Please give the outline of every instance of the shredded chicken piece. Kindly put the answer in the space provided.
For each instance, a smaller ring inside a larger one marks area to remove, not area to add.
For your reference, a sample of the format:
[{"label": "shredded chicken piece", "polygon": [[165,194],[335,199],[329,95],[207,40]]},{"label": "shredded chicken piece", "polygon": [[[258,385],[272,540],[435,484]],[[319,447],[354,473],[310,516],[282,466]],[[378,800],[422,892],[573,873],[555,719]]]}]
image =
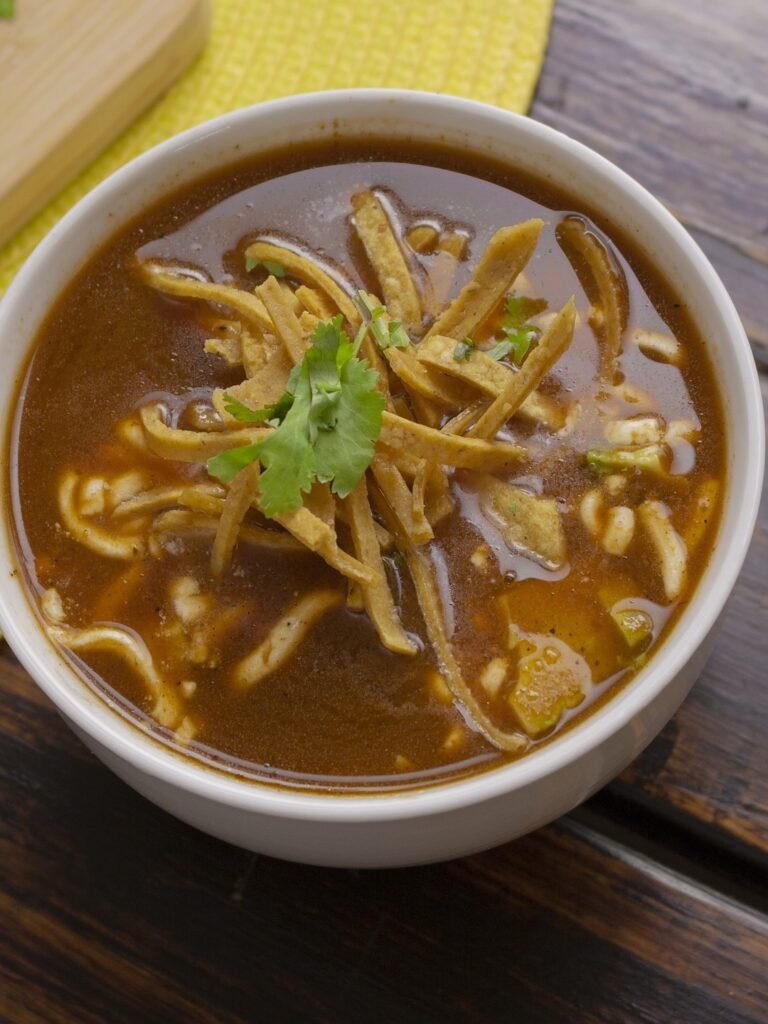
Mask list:
[{"label": "shredded chicken piece", "polygon": [[271,628],[267,637],[236,666],[234,677],[235,684],[240,688],[247,689],[260,682],[287,662],[293,655],[311,628],[320,617],[342,601],[342,593],[337,590],[319,590],[305,595],[291,605]]}]

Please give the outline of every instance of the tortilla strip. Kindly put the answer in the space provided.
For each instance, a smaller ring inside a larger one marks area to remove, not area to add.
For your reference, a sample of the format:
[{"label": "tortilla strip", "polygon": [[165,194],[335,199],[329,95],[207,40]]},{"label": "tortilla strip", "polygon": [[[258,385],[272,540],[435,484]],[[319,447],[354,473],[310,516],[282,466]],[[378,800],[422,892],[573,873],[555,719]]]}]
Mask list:
[{"label": "tortilla strip", "polygon": [[416,252],[424,254],[432,252],[434,249],[438,240],[438,231],[433,225],[424,223],[412,226],[406,233],[405,238],[409,246]]},{"label": "tortilla strip", "polygon": [[106,530],[100,527],[92,520],[81,516],[76,507],[75,498],[76,491],[80,483],[80,476],[74,470],[66,470],[58,485],[58,501],[59,511],[63,525],[74,540],[104,557],[123,560],[132,560],[140,557],[144,554],[146,547],[145,539],[140,534],[123,534]]},{"label": "tortilla strip", "polygon": [[[492,358],[480,349],[473,350],[467,359],[459,361],[453,358],[456,343],[454,339],[441,336],[435,336],[419,344],[416,352],[418,360],[425,365],[461,380],[494,398],[500,394],[510,382],[510,375],[516,373],[510,367]],[[534,390],[525,399],[516,414],[528,420],[546,425],[553,430],[561,429],[565,420],[565,412],[555,400]],[[463,433],[453,425],[448,432]],[[471,425],[468,413],[465,430]],[[476,419],[481,413],[483,408],[478,408]]]},{"label": "tortilla strip", "polygon": [[266,638],[235,667],[234,682],[239,689],[247,689],[259,682],[286,663],[301,643],[310,629],[323,614],[341,602],[342,594],[336,590],[319,590],[305,595],[291,605],[272,626]]},{"label": "tortilla strip", "polygon": [[253,462],[240,471],[231,483],[219,520],[211,552],[211,573],[216,578],[221,578],[230,564],[242,522],[258,491],[260,468],[258,462]]},{"label": "tortilla strip", "polygon": [[[379,545],[383,552],[390,550],[394,542],[392,534],[380,523],[374,518],[373,523]],[[336,510],[337,518],[342,522],[349,526],[349,518],[344,501],[338,501]]]},{"label": "tortilla strip", "polygon": [[377,195],[371,191],[364,191],[352,197],[351,202],[354,211],[352,222],[380,284],[385,304],[391,316],[402,323],[409,335],[419,331],[421,324],[421,303],[409,267],[386,212]]},{"label": "tortilla strip", "polygon": [[469,239],[464,232],[452,232],[441,237],[429,269],[429,279],[431,287],[431,304],[429,312],[438,315],[444,308],[453,289],[459,263],[464,257]]},{"label": "tortilla strip", "polygon": [[140,408],[140,417],[148,446],[155,455],[165,459],[181,462],[204,463],[210,458],[232,448],[262,441],[272,432],[270,427],[250,427],[234,430],[202,432],[172,428],[165,423],[160,405],[153,403]]},{"label": "tortilla strip", "polygon": [[334,530],[302,505],[296,510],[273,518],[306,547],[320,556],[333,568],[348,578],[363,585],[373,581],[373,572],[358,560],[339,548]]},{"label": "tortilla strip", "polygon": [[326,294],[352,328],[356,329],[360,324],[360,317],[348,293],[354,290],[352,285],[346,282],[347,292],[327,273],[314,261],[288,248],[265,241],[257,241],[248,247],[245,256],[258,261],[268,260],[280,263],[290,275],[318,289]]},{"label": "tortilla strip", "polygon": [[[219,522],[219,516],[209,516],[193,511],[181,509],[175,509],[159,514],[151,527],[154,534],[163,534],[168,533],[176,536],[183,533],[209,533],[215,535]],[[270,549],[297,553],[306,551],[306,546],[284,531],[271,530],[263,527],[251,525],[241,525],[238,535],[239,539],[253,545]]]},{"label": "tortilla strip", "polygon": [[519,445],[493,442],[472,437],[455,436],[397,416],[385,410],[382,415],[382,428],[378,443],[389,449],[406,451],[417,457],[431,460],[439,464],[461,468],[484,469],[496,469],[520,461],[526,454],[526,450]]},{"label": "tortilla strip", "polygon": [[300,324],[293,307],[293,303],[275,277],[271,276],[256,289],[256,294],[263,302],[271,318],[274,328],[293,364],[300,364],[309,345],[307,335]]},{"label": "tortilla strip", "polygon": [[331,492],[330,484],[315,481],[310,492],[304,499],[304,505],[316,516],[335,532],[336,508],[335,500]]},{"label": "tortilla strip", "polygon": [[150,713],[160,724],[170,728],[175,726],[181,713],[173,688],[167,685],[158,674],[149,650],[139,637],[117,626],[109,625],[95,625],[82,629],[61,625],[47,625],[48,634],[55,642],[75,652],[88,651],[104,651],[120,657],[126,661],[143,680],[154,700],[154,705]]},{"label": "tortilla strip", "polygon": [[241,348],[243,369],[247,378],[253,377],[264,369],[275,352],[280,350],[280,346],[273,334],[252,333],[244,329],[241,333]]},{"label": "tortilla strip", "polygon": [[187,509],[218,517],[223,512],[225,497],[208,493],[199,486],[183,487],[179,495],[179,504]]},{"label": "tortilla strip", "polygon": [[200,280],[184,274],[180,269],[169,268],[159,264],[141,263],[139,267],[142,275],[149,285],[165,294],[177,297],[195,299],[225,306],[235,311],[248,321],[263,329],[271,330],[272,324],[269,315],[262,302],[250,292],[224,285]]},{"label": "tortilla strip", "polygon": [[418,393],[414,393],[410,396],[416,416],[408,418],[413,418],[429,427],[436,429],[439,428],[444,418],[444,411],[442,407],[430,399]]},{"label": "tortilla strip", "polygon": [[589,319],[594,332],[604,340],[601,352],[601,375],[604,380],[612,383],[616,368],[616,361],[621,352],[628,311],[627,286],[623,274],[614,264],[604,244],[589,230],[585,221],[579,216],[568,216],[558,225],[557,236],[567,256],[569,249],[578,254],[586,265],[594,287],[590,289],[583,279],[585,271],[574,265],[577,274],[588,292],[596,291],[601,314],[599,318],[594,316],[594,307]]},{"label": "tortilla strip", "polygon": [[374,572],[374,581],[361,587],[365,608],[378,633],[383,645],[395,653],[413,655],[417,650],[415,643],[407,636],[400,621],[388,583],[368,497],[365,476],[363,476],[355,488],[344,501],[357,557]]},{"label": "tortilla strip", "polygon": [[180,504],[180,499],[192,489],[213,497],[222,498],[226,495],[225,489],[219,484],[201,482],[193,485],[186,484],[173,486],[160,487],[144,491],[119,503],[111,513],[114,519],[124,519],[135,515],[152,514],[164,509],[174,507]]},{"label": "tortilla strip", "polygon": [[429,338],[435,335],[449,336],[459,341],[471,334],[474,330],[493,310],[512,286],[517,276],[523,269],[535,250],[543,225],[541,219],[532,219],[515,226],[502,228],[492,237],[485,252],[475,268],[471,279],[432,326],[425,337]]},{"label": "tortilla strip", "polygon": [[427,551],[413,546],[397,529],[391,513],[384,502],[378,505],[388,526],[395,534],[399,549],[404,554],[412,577],[429,638],[439,662],[443,674],[454,698],[464,710],[470,722],[497,748],[508,751],[517,751],[526,746],[528,741],[522,736],[499,729],[489,718],[480,706],[466,683],[453,653],[446,629],[441,599],[432,561]]},{"label": "tortilla strip", "polygon": [[371,464],[371,471],[383,495],[399,524],[402,531],[412,543],[417,545],[428,542],[434,536],[432,528],[427,519],[423,507],[420,511],[414,506],[413,495],[396,465],[388,457],[377,453]]},{"label": "tortilla strip", "polygon": [[320,291],[309,287],[305,285],[302,285],[296,289],[295,294],[306,311],[314,315],[319,320],[323,321],[331,319],[335,315],[336,310],[325,294]]},{"label": "tortilla strip", "polygon": [[242,366],[243,361],[242,354],[242,346],[239,338],[222,337],[220,338],[213,337],[205,340],[203,348],[205,353],[211,355],[215,355],[221,358],[229,368],[236,368]]},{"label": "tortilla strip", "polygon": [[419,361],[418,354],[421,346],[400,349],[392,346],[384,350],[384,356],[392,369],[411,393],[416,393],[450,408],[459,408],[465,405],[469,399],[467,388],[437,373],[433,372]]},{"label": "tortilla strip", "polygon": [[572,342],[575,323],[575,304],[572,296],[546,330],[536,346],[525,360],[517,373],[512,374],[504,390],[500,392],[472,429],[471,436],[477,438],[493,438],[501,427],[518,409]]}]

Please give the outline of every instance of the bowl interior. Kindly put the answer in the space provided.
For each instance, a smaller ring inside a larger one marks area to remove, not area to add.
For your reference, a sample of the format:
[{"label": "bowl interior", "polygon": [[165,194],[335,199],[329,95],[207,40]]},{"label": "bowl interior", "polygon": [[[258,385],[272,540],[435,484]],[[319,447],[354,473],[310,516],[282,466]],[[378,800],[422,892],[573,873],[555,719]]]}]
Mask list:
[{"label": "bowl interior", "polygon": [[[719,541],[704,579],[669,637],[644,670],[602,708],[557,741],[518,762],[469,779],[441,784],[416,793],[358,797],[294,794],[213,771],[164,748],[108,708],[107,702],[82,683],[50,646],[25,595],[15,557],[7,515],[0,526],[0,615],[4,630],[26,667],[67,716],[88,734],[92,733],[146,770],[174,778],[181,786],[211,788],[223,799],[239,802],[266,800],[305,807],[314,802],[399,806],[416,801],[438,804],[478,799],[521,784],[572,759],[633,718],[686,662],[710,631],[738,574],[754,524],[762,474],[764,433],[759,387],[749,347],[734,307],[705,257],[675,220],[639,185],[587,148],[538,123],[474,102],[417,93],[363,90],[295,97],[236,112],[182,134],[132,162],[96,189],[65,217],[31,257],[0,304],[0,335],[6,372],[0,382],[0,407],[7,432],[12,417],[14,400],[37,329],[59,293],[100,244],[154,200],[213,169],[292,142],[340,136],[406,138],[444,142],[463,149],[494,156],[586,199],[590,206],[629,234],[680,294],[707,343],[723,395],[727,434],[728,488]],[[0,496],[5,508],[10,499],[7,472],[2,473]]]}]

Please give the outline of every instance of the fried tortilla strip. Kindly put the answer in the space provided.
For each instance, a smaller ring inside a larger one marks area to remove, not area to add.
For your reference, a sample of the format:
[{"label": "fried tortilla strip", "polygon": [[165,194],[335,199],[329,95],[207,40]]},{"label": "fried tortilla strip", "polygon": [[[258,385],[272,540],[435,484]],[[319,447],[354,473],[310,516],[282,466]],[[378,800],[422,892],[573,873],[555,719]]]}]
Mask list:
[{"label": "fried tortilla strip", "polygon": [[243,364],[242,339],[242,324],[238,321],[219,320],[210,326],[218,333],[204,341],[204,351],[208,354],[215,354],[222,358],[229,367],[234,368]]},{"label": "fried tortilla strip", "polygon": [[243,520],[258,492],[260,469],[258,462],[254,462],[241,470],[231,483],[218,523],[211,554],[211,571],[214,578],[221,578],[229,566]]},{"label": "fried tortilla strip", "polygon": [[458,342],[472,333],[475,329],[491,312],[511,288],[516,278],[525,266],[536,248],[543,224],[540,219],[533,219],[515,226],[503,228],[495,233],[474,271],[471,279],[428,331],[426,338],[436,335],[450,336]]},{"label": "fried tortilla strip", "polygon": [[601,377],[608,382],[612,382],[617,368],[617,359],[621,352],[623,336],[626,326],[628,311],[627,285],[623,273],[613,262],[605,246],[588,228],[582,217],[568,215],[557,228],[557,237],[567,256],[574,252],[580,259],[573,266],[588,295],[596,297],[597,307],[593,301],[590,323],[594,332],[603,342],[601,353]]},{"label": "fried tortilla strip", "polygon": [[351,202],[354,212],[352,221],[380,284],[385,304],[392,317],[402,323],[409,334],[415,334],[421,327],[421,306],[418,293],[404,255],[385,210],[376,194],[371,191],[364,191],[352,197]]},{"label": "fried tortilla strip", "polygon": [[429,253],[433,251],[438,240],[438,231],[433,225],[425,223],[412,226],[406,233],[406,241],[413,250],[418,253]]},{"label": "fried tortilla strip", "polygon": [[296,315],[291,299],[274,276],[270,276],[256,290],[257,295],[267,309],[275,330],[294,366],[300,364],[309,345],[309,340]]},{"label": "fried tortilla strip", "polygon": [[265,440],[271,432],[270,427],[249,427],[235,430],[215,431],[193,431],[169,427],[165,422],[161,406],[156,403],[151,403],[141,408],[140,417],[149,449],[156,455],[165,459],[181,462],[202,463],[228,449]]},{"label": "fried tortilla strip", "polygon": [[378,633],[383,645],[395,653],[413,655],[418,649],[405,632],[400,621],[388,583],[367,492],[366,480],[364,475],[349,496],[344,501],[357,557],[374,572],[374,581],[361,587],[365,608]]},{"label": "fried tortilla strip", "polygon": [[507,546],[512,550],[518,551],[550,569],[557,569],[565,563],[567,556],[567,545],[560,512],[555,499],[536,495],[525,489],[504,482],[484,473],[478,478],[480,505],[486,516],[496,523]]},{"label": "fried tortilla strip", "polygon": [[293,655],[311,628],[321,616],[343,601],[339,590],[318,590],[305,595],[291,605],[271,628],[266,638],[235,667],[234,682],[239,689],[248,689],[285,664]]},{"label": "fried tortilla strip", "polygon": [[434,535],[423,508],[420,513],[414,506],[413,495],[401,472],[391,460],[382,454],[377,454],[372,461],[371,468],[374,478],[399,524],[402,531],[412,543],[417,545],[425,543],[432,539]]},{"label": "fried tortilla strip", "polygon": [[219,517],[223,510],[225,498],[207,492],[199,485],[182,488],[179,497],[179,504],[183,507],[195,511]]},{"label": "fried tortilla strip", "polygon": [[[182,535],[200,533],[215,535],[219,525],[219,516],[205,515],[195,511],[180,509],[174,509],[158,514],[151,529],[155,535],[170,534],[173,538]],[[248,525],[241,525],[238,536],[240,540],[256,546],[280,551],[297,553],[306,551],[306,547],[287,532],[267,529],[263,527]]]},{"label": "fried tortilla strip", "polygon": [[141,677],[154,701],[150,714],[158,723],[169,728],[175,728],[181,713],[177,699],[172,687],[165,683],[158,673],[149,650],[139,637],[117,626],[98,624],[82,629],[57,624],[47,626],[48,633],[55,642],[77,653],[88,651],[106,652],[121,658]]},{"label": "fried tortilla strip", "polygon": [[140,263],[139,267],[143,278],[150,286],[163,293],[175,297],[195,299],[224,306],[237,312],[250,323],[267,330],[272,329],[271,319],[263,303],[255,296],[249,292],[228,286],[200,280],[185,273],[180,269],[168,267],[153,263]]},{"label": "fried tortilla strip", "polygon": [[[433,369],[460,379],[480,391],[494,398],[501,394],[510,382],[510,378],[515,372],[508,366],[492,358],[480,349],[473,350],[467,359],[458,361],[452,357],[457,344],[454,339],[441,336],[434,336],[420,344],[416,351],[418,360]],[[530,421],[544,424],[552,430],[559,430],[565,422],[565,412],[556,401],[534,390],[527,397],[517,411],[518,415]],[[460,433],[464,431],[453,426],[449,432]],[[466,427],[472,423],[467,413]],[[477,419],[483,409],[478,409]]]},{"label": "fried tortilla strip", "polygon": [[430,304],[429,312],[435,315],[441,313],[447,303],[453,289],[459,263],[464,257],[469,239],[465,232],[452,232],[441,237],[439,242],[429,270],[429,279],[431,287]]},{"label": "fried tortilla strip", "polygon": [[284,346],[275,340],[275,346],[271,349],[266,363],[258,372],[244,381],[225,390],[215,389],[212,396],[212,403],[214,408],[225,423],[234,427],[240,425],[239,421],[228,412],[224,404],[225,395],[229,395],[246,405],[250,409],[257,410],[276,403],[286,390],[288,379],[293,363]]},{"label": "fried tortilla strip", "polygon": [[265,241],[257,241],[246,249],[246,257],[259,261],[274,261],[280,263],[290,275],[318,289],[325,294],[342,314],[351,327],[355,329],[360,325],[360,317],[348,294],[354,290],[352,285],[348,282],[346,292],[319,264],[288,248]]},{"label": "fried tortilla strip", "polygon": [[328,483],[322,483],[315,481],[310,492],[305,497],[304,504],[310,511],[335,532],[336,504]]},{"label": "fried tortilla strip", "polygon": [[382,430],[378,442],[392,451],[405,451],[419,458],[425,458],[443,466],[477,469],[495,469],[515,463],[525,457],[527,451],[521,446],[453,435],[404,419],[384,410],[382,417]]},{"label": "fried tortilla strip", "polygon": [[572,297],[559,312],[542,336],[538,344],[528,355],[519,371],[511,376],[504,390],[500,392],[472,429],[471,436],[477,438],[487,438],[494,437],[503,424],[513,415],[569,346],[572,340],[575,326],[575,305]]},{"label": "fried tortilla strip", "polygon": [[430,641],[434,649],[448,685],[454,697],[480,732],[497,748],[506,751],[519,751],[527,745],[527,740],[521,735],[503,730],[494,724],[475,698],[464,678],[454,654],[447,634],[439,589],[433,565],[428,553],[411,547],[405,553]]},{"label": "fried tortilla strip", "polygon": [[471,392],[454,381],[438,373],[431,372],[429,368],[421,363],[418,358],[419,346],[400,349],[393,346],[384,350],[384,355],[391,368],[404,384],[410,394],[418,394],[434,402],[438,402],[448,408],[461,408],[471,399]]},{"label": "fried tortilla strip", "polygon": [[201,482],[193,485],[186,484],[182,485],[160,487],[147,490],[121,501],[112,512],[112,517],[116,519],[124,519],[139,515],[154,514],[162,510],[175,507],[181,503],[181,498],[188,497],[191,490],[207,496],[220,499],[226,497],[226,490],[220,485],[212,482],[206,483]]},{"label": "fried tortilla strip", "polygon": [[326,563],[346,577],[361,584],[367,584],[373,581],[373,572],[358,560],[345,552],[338,545],[334,530],[305,507],[301,506],[293,512],[273,518],[304,545],[324,559]]},{"label": "fried tortilla strip", "polygon": [[329,320],[335,315],[337,311],[332,302],[320,290],[311,288],[305,285],[301,285],[295,292],[296,296],[299,300],[306,311],[314,315],[319,320]]}]

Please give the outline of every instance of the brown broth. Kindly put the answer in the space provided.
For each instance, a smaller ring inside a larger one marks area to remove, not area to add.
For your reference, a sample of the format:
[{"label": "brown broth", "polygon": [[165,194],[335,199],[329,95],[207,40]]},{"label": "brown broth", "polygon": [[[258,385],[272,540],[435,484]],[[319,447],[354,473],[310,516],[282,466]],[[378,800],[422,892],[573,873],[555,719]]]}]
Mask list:
[{"label": "brown broth", "polygon": [[[33,593],[57,587],[72,625],[84,626],[96,620],[123,624],[145,638],[156,659],[177,685],[191,679],[198,684],[189,708],[198,730],[187,751],[236,771],[294,786],[387,789],[462,776],[509,760],[467,724],[455,706],[438,702],[425,682],[435,664],[407,572],[398,556],[388,560],[405,627],[424,641],[415,658],[394,655],[383,649],[368,618],[341,605],[323,617],[290,663],[243,695],[228,682],[232,667],[266,635],[271,624],[295,595],[320,586],[343,589],[339,577],[311,553],[281,554],[239,544],[233,569],[216,583],[209,571],[210,537],[181,538],[173,555],[130,563],[104,559],[74,542],[60,526],[56,485],[64,468],[107,475],[142,468],[153,484],[206,476],[199,467],[179,466],[121,449],[115,442],[114,425],[153,396],[162,396],[183,426],[188,404],[242,378],[202,350],[207,331],[198,303],[169,300],[145,286],[135,271],[136,255],[199,267],[213,279],[253,288],[242,257],[247,240],[266,235],[292,240],[317,254],[330,266],[349,267],[373,291],[377,284],[348,223],[350,194],[371,186],[387,191],[406,223],[425,220],[468,231],[471,243],[453,293],[463,284],[496,228],[540,215],[547,222],[535,256],[526,271],[535,291],[556,310],[574,291],[583,314],[588,302],[553,232],[563,213],[591,214],[582,203],[495,162],[436,146],[340,141],[295,148],[219,172],[160,201],[111,240],[90,260],[56,303],[39,334],[20,397],[15,445],[9,459],[20,549]],[[531,748],[578,722],[635,673],[596,593],[604,581],[627,575],[655,618],[655,647],[665,636],[707,561],[715,531],[714,517],[689,566],[689,590],[677,604],[667,603],[647,541],[637,533],[625,557],[611,557],[599,549],[577,519],[578,498],[595,481],[582,453],[600,438],[590,417],[568,438],[525,425],[512,431],[531,448],[531,461],[505,477],[560,499],[568,544],[568,566],[554,573],[505,547],[497,530],[479,513],[471,471],[456,472],[452,481],[457,511],[436,530],[442,592],[464,674],[475,678],[489,658],[506,648],[506,626],[495,608],[505,592],[520,630],[557,637],[585,655],[595,681],[585,701]],[[593,216],[593,224],[611,243],[629,284],[630,325],[674,334],[689,354],[683,370],[649,359],[629,344],[621,357],[621,373],[654,396],[663,420],[691,419],[702,425],[693,467],[670,482],[637,476],[628,481],[628,504],[653,496],[669,504],[675,524],[683,525],[698,481],[725,475],[722,411],[705,347],[671,287],[613,226]],[[193,576],[221,609],[246,608],[212,643],[208,661],[181,668],[168,586],[178,576]],[[159,735],[173,738],[147,718],[150,702],[138,676],[115,655],[67,655],[91,683]],[[549,394],[594,402],[598,345],[583,316],[573,344],[546,379]],[[493,552],[491,572],[473,571],[469,556],[485,541]],[[464,740],[457,750],[443,750],[444,737],[458,724]]]}]

